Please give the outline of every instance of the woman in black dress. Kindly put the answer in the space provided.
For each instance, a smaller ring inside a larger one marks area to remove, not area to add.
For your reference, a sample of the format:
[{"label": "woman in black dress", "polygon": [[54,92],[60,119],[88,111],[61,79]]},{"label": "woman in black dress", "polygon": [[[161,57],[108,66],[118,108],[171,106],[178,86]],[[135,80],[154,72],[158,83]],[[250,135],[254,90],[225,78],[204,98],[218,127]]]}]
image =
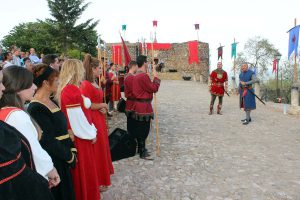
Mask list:
[{"label": "woman in black dress", "polygon": [[[9,113],[0,112],[0,179],[0,199],[11,200],[54,200],[53,195],[51,194],[47,180],[36,172],[30,145],[26,138],[17,130],[13,127],[4,122],[3,122]],[[2,92],[5,88],[2,83],[2,79],[3,75],[0,69],[0,99],[2,96],[3,92]]]},{"label": "woman in black dress", "polygon": [[29,114],[34,118],[41,128],[43,132],[43,135],[40,142],[42,146],[48,153],[51,157],[61,179],[61,183],[56,187],[52,188],[51,190],[56,200],[74,200],[75,198],[70,169],[70,167],[75,167],[76,161],[76,150],[68,132],[67,122],[65,117],[56,103],[51,97],[52,94],[56,92],[58,84],[58,78],[59,72],[52,68],[45,65],[40,65],[35,69],[34,74],[35,77],[34,82],[37,86],[37,90],[33,100],[30,103],[28,109]]}]

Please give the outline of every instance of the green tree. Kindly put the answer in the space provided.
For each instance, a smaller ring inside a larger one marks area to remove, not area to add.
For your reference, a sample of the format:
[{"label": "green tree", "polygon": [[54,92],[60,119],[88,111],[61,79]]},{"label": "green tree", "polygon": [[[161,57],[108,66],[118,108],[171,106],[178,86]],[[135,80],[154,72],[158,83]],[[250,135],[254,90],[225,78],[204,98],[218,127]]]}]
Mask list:
[{"label": "green tree", "polygon": [[54,28],[54,35],[63,53],[67,54],[68,50],[71,49],[78,48],[83,51],[86,51],[94,55],[96,51],[97,39],[97,34],[94,29],[98,23],[98,21],[92,23],[93,19],[90,19],[80,24],[76,25],[77,21],[85,10],[88,7],[89,3],[84,3],[84,0],[47,0],[50,11],[50,13],[54,19],[47,19],[56,25],[52,28]]},{"label": "green tree", "polygon": [[21,23],[13,28],[9,33],[10,34],[6,35],[2,41],[3,46],[7,49],[14,45],[20,47],[22,51],[29,51],[30,48],[33,47],[35,48],[37,52],[46,54],[49,53],[57,52],[58,51],[58,47],[53,38],[51,34],[51,28],[53,25],[46,22],[40,21],[37,22]]},{"label": "green tree", "polygon": [[243,52],[238,54],[237,58],[237,62],[238,66],[242,64],[240,63],[245,61],[249,63],[250,65],[251,66],[257,68],[258,74],[258,76],[263,77],[267,73],[269,65],[270,66],[272,66],[272,62],[277,51],[274,46],[273,44],[272,44],[266,39],[256,36],[257,37],[250,38],[245,44]]}]

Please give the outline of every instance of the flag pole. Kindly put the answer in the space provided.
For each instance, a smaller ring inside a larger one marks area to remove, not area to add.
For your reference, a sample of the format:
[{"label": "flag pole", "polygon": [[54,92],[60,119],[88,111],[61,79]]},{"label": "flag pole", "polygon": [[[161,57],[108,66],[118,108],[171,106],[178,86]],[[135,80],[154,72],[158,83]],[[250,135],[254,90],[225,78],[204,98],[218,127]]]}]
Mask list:
[{"label": "flag pole", "polygon": [[[99,53],[98,54],[98,61],[100,57],[100,65],[102,64],[103,67],[102,72],[102,77],[105,81],[106,79],[106,71],[105,60],[106,54],[105,56],[106,45],[104,41],[103,46],[103,57],[104,59],[102,63],[101,48],[100,42],[101,44],[100,35],[99,38],[99,45],[98,52],[101,52]],[[104,114],[105,118],[105,121],[107,129],[107,133],[109,136],[109,126],[107,118],[107,114]],[[103,90],[103,101],[106,105],[106,85]],[[101,90],[101,79],[99,74],[99,86]],[[108,113],[108,110],[107,111]]]},{"label": "flag pole", "polygon": [[234,73],[232,79],[232,92],[235,94],[237,94],[236,87],[236,52],[237,44],[238,44],[235,39],[234,37],[234,44],[233,42],[235,50],[233,53],[234,53],[233,58],[234,56],[233,65],[233,69]]},{"label": "flag pole", "polygon": [[[295,49],[294,58],[294,82],[297,83],[298,81],[298,73],[297,62],[297,58],[296,53],[297,49]],[[296,28],[297,24],[297,20],[295,17],[294,21],[294,25]]]},{"label": "flag pole", "polygon": [[[154,95],[154,106],[155,120],[156,136],[156,155],[159,156],[160,156],[160,141],[159,128],[158,119],[157,102],[157,97],[155,92]],[[153,45],[154,39],[152,39],[151,47],[152,51],[152,68],[154,68],[155,63],[154,60],[154,47]],[[152,71],[153,74],[153,69]]]}]

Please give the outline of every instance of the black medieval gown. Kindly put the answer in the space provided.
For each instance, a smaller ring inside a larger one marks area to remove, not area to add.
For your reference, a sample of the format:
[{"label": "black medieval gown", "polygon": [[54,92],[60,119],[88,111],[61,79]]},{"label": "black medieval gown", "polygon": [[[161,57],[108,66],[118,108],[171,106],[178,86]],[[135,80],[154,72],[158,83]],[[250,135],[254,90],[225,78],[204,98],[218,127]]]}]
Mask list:
[{"label": "black medieval gown", "polygon": [[27,140],[18,130],[6,123],[0,120],[0,199],[11,200],[54,200],[52,193],[48,187],[48,183],[46,179],[36,172],[34,164],[32,157],[30,144]]},{"label": "black medieval gown", "polygon": [[43,132],[42,137],[40,142],[42,147],[44,148],[51,157],[55,167],[57,170],[61,180],[60,184],[57,186],[52,188],[51,190],[56,200],[74,200],[75,196],[72,179],[71,172],[71,167],[75,167],[77,150],[75,149],[73,144],[68,133],[67,127],[67,123],[66,119],[64,115],[58,107],[55,109],[50,110],[47,106],[40,102],[35,100],[32,100],[27,110],[31,116],[38,124],[41,128]]}]

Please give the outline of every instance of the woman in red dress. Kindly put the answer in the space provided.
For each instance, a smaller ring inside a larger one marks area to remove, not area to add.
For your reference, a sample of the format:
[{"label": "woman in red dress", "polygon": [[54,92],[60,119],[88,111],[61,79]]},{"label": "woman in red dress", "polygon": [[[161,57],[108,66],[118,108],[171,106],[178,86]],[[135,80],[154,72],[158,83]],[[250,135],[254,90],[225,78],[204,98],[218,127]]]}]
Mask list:
[{"label": "woman in red dress", "polygon": [[85,80],[81,84],[80,88],[83,95],[91,100],[91,107],[90,111],[92,119],[92,123],[96,126],[97,130],[97,142],[94,146],[96,166],[100,185],[100,189],[103,191],[107,189],[111,184],[110,175],[114,173],[110,152],[108,137],[108,131],[107,129],[105,115],[107,111],[108,107],[106,103],[103,103],[103,92],[98,84],[97,85],[96,79],[100,76],[102,71],[100,65],[99,61],[95,58],[90,56],[92,55],[86,54],[83,64],[86,71],[85,74]]},{"label": "woman in red dress", "polygon": [[[113,84],[111,88],[111,97],[110,101],[112,102],[113,106],[115,106],[115,101],[119,101],[119,100],[121,97],[120,87],[118,79],[117,70],[114,64],[112,62],[109,72],[109,77],[112,82],[113,82]],[[116,109],[115,107],[113,108]]]},{"label": "woman in red dress", "polygon": [[91,102],[81,94],[79,86],[84,76],[84,69],[81,61],[74,59],[69,59],[62,64],[62,69],[60,73],[59,81],[60,81],[57,92],[57,98],[61,106],[61,110],[66,115],[70,137],[73,138],[75,146],[78,152],[77,156],[78,162],[72,172],[76,200],[99,200],[100,198],[99,185],[97,177],[96,163],[94,154],[94,146],[96,143],[97,138],[96,137],[97,131],[92,122],[90,114],[88,110],[91,106]]}]

